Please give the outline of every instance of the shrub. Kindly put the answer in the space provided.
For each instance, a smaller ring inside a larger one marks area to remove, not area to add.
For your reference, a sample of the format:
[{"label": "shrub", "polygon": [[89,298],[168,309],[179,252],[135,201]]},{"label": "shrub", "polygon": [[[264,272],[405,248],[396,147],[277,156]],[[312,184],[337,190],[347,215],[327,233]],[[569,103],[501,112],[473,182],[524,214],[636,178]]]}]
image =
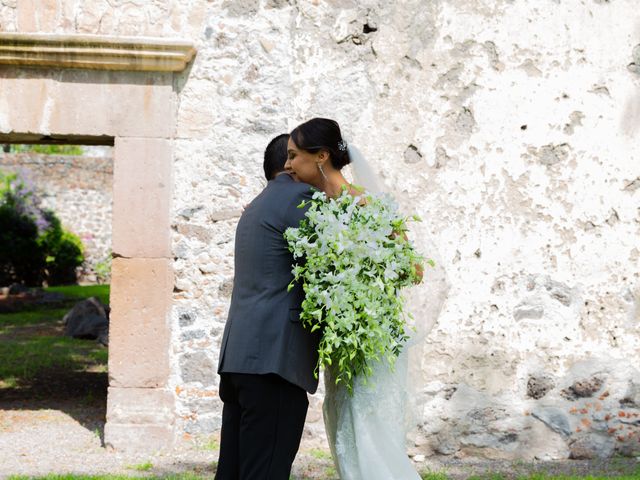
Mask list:
[{"label": "shrub", "polygon": [[38,230],[35,223],[32,219],[21,214],[14,208],[7,204],[0,204],[0,285],[8,285],[15,282],[22,283],[29,286],[37,286],[42,285],[44,264],[44,256],[38,244]]},{"label": "shrub", "polygon": [[40,200],[33,185],[16,174],[5,174],[0,171],[0,286],[16,282],[31,286],[41,286],[44,280],[51,285],[76,282],[76,269],[84,260],[82,244],[79,238],[73,234],[64,230],[55,214],[40,207]]},{"label": "shrub", "polygon": [[84,251],[82,243],[79,237],[72,233],[63,229],[59,220],[52,211],[46,211],[45,217],[50,226],[38,237],[38,242],[45,257],[45,277],[48,285],[52,286],[57,285],[63,285],[76,283],[76,268],[80,266],[84,260]]}]

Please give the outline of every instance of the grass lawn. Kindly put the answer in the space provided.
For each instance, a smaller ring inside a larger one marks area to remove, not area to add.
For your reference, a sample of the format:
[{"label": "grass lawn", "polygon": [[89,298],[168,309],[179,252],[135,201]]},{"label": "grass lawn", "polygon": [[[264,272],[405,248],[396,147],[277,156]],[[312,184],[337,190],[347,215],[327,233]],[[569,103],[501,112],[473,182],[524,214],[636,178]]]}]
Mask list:
[{"label": "grass lawn", "polygon": [[45,291],[61,293],[70,298],[82,299],[94,296],[100,299],[103,304],[109,304],[109,299],[110,285],[92,285],[86,286],[72,285],[70,286],[58,286],[45,288]]},{"label": "grass lawn", "polygon": [[[137,479],[196,480],[207,478],[211,478],[211,476],[203,476],[189,473],[173,475],[159,476],[146,475],[142,476],[106,475],[91,476],[87,475],[49,475],[40,477],[10,476],[8,480],[128,480]],[[534,474],[526,476],[517,476],[489,473],[485,475],[467,477],[467,480],[572,480],[602,480],[612,478],[619,480],[640,480],[640,473],[624,476],[613,476],[609,477],[599,476],[561,476],[542,474]],[[448,480],[449,478],[446,473],[426,473],[422,475],[422,480]]]},{"label": "grass lawn", "polygon": [[63,327],[62,318],[78,300],[96,295],[104,302],[108,302],[109,292],[109,285],[56,287],[45,290],[62,293],[68,298],[62,302],[51,305],[26,303],[21,311],[0,314],[0,393],[9,389],[17,389],[29,383],[36,377],[56,371],[72,372],[87,371],[98,373],[106,372],[107,364],[107,349],[92,341],[74,339],[63,336]]}]

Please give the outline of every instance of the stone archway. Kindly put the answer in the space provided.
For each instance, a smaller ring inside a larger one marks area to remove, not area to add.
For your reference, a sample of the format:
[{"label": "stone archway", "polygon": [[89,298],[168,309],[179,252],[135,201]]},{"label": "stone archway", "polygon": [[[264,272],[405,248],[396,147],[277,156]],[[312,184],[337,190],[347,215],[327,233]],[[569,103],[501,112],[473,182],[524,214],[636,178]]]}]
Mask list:
[{"label": "stone archway", "polygon": [[66,36],[23,34],[0,34],[0,142],[49,142],[114,144],[113,220],[110,347],[109,358],[109,385],[104,443],[119,449],[134,447],[161,448],[174,441],[174,394],[168,390],[170,329],[169,323],[173,278],[170,238],[170,220],[172,185],[172,140],[174,136],[176,96],[173,73],[184,70],[196,51],[189,43],[178,41],[87,36]]}]

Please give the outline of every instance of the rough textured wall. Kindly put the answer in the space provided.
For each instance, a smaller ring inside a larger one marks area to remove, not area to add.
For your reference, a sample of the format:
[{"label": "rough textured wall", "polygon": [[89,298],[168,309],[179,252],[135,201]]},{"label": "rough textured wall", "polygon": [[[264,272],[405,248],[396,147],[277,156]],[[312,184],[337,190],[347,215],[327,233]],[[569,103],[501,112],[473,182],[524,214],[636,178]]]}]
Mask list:
[{"label": "rough textured wall", "polygon": [[85,261],[80,281],[95,282],[97,279],[94,272],[96,264],[110,258],[111,254],[112,189],[113,163],[112,157],[69,156],[47,155],[31,153],[9,154],[0,153],[0,170],[18,172],[22,174],[26,180],[34,185],[39,193],[44,207],[53,210],[61,221],[64,227],[79,236],[85,248]]},{"label": "rough textured wall", "polygon": [[[417,244],[426,250],[432,237],[451,286],[446,307],[430,335],[421,364],[427,387],[421,394],[425,407],[412,451],[463,456],[560,458],[637,452],[640,388],[637,361],[640,356],[639,206],[640,30],[636,0],[519,0],[293,1],[269,0],[161,2],[146,0],[43,1],[42,12],[51,7],[56,14],[21,21],[20,7],[30,1],[0,0],[0,27],[6,30],[177,36],[194,40],[199,52],[191,68],[175,79],[179,115],[174,146],[174,248],[176,277],[173,323],[173,385],[178,399],[179,431],[189,434],[213,433],[220,423],[215,366],[233,278],[233,233],[242,207],[261,189],[261,153],[269,138],[310,117],[320,115],[337,118],[349,139],[364,151],[407,212],[418,212],[426,220],[412,232]],[[415,315],[420,314],[428,282],[411,294]],[[316,394],[307,433],[321,434]]]}]

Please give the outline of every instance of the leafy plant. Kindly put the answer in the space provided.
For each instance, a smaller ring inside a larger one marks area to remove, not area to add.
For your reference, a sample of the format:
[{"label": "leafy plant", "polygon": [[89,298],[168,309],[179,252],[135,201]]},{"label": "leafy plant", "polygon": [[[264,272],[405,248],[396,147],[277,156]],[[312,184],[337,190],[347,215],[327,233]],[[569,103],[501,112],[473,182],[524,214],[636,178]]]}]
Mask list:
[{"label": "leafy plant", "polygon": [[284,233],[294,257],[305,261],[293,267],[294,282],[302,282],[305,294],[300,319],[312,331],[321,330],[318,366],[324,365],[329,368],[336,383],[343,383],[351,393],[355,375],[371,375],[373,362],[385,360],[392,367],[408,337],[404,315],[403,298],[397,294],[400,288],[419,282],[422,260],[406,237],[407,220],[398,214],[397,207],[389,197],[366,195],[351,196],[346,190],[337,198],[329,199],[321,192],[315,192],[312,199],[300,206],[309,205],[305,218],[298,228],[290,228]]},{"label": "leafy plant", "polygon": [[48,225],[37,205],[39,200],[30,186],[18,178],[17,174],[5,174],[0,171],[0,285],[16,282],[24,283],[28,285],[40,285],[43,278],[44,254],[39,247],[38,242],[39,235]]},{"label": "leafy plant", "polygon": [[84,152],[82,147],[78,145],[67,145],[45,144],[12,144],[9,148],[10,153],[26,153],[30,152],[42,154],[61,155],[82,155]]},{"label": "leafy plant", "polygon": [[53,212],[41,208],[41,202],[35,187],[24,175],[0,173],[0,286],[16,282],[32,286],[40,286],[45,279],[50,284],[75,283],[76,277],[75,269],[84,261],[83,246],[78,237],[62,228],[60,221]]},{"label": "leafy plant", "polygon": [[59,220],[52,212],[47,211],[46,216],[49,226],[37,240],[45,256],[46,279],[49,285],[60,285],[74,283],[76,282],[76,267],[80,266],[84,260],[84,249],[81,241],[79,237],[72,233],[63,229]]}]

